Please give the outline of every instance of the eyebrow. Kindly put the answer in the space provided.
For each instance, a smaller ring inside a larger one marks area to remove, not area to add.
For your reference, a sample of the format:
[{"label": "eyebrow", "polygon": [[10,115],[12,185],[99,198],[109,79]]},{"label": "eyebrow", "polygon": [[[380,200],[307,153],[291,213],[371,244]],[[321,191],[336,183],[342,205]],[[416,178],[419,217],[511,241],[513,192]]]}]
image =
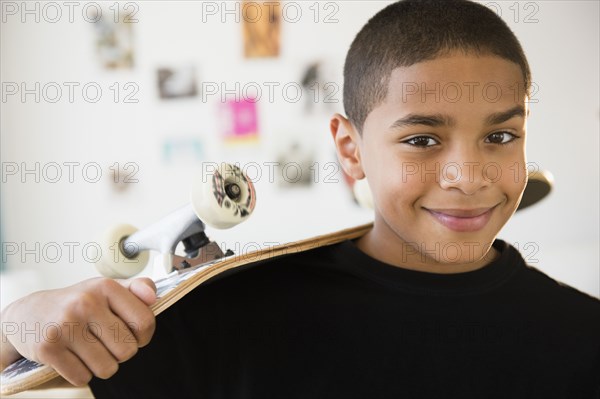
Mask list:
[{"label": "eyebrow", "polygon": [[453,118],[440,114],[422,115],[424,114],[409,114],[395,121],[390,127],[390,129],[396,129],[403,128],[409,126],[421,125],[433,127],[444,126],[452,126],[455,124],[455,120]]},{"label": "eyebrow", "polygon": [[493,125],[500,124],[509,120],[514,117],[518,117],[525,118],[525,110],[523,106],[518,105],[506,111],[492,114],[487,117],[486,120],[487,125]]},{"label": "eyebrow", "polygon": [[[454,126],[456,123],[455,119],[449,116],[441,114],[409,114],[395,121],[390,127],[390,129],[397,129],[412,126],[420,125],[432,127],[447,126]],[[507,121],[515,117],[525,118],[525,110],[523,106],[518,105],[508,110],[491,114],[486,119],[486,125],[492,125],[499,124]]]}]

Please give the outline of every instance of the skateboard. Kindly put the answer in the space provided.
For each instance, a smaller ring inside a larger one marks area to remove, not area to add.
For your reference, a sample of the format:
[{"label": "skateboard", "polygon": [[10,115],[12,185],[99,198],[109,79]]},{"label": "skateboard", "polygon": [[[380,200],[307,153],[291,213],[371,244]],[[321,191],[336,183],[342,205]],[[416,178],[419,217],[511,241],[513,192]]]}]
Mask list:
[{"label": "skateboard", "polygon": [[[141,272],[148,263],[150,249],[162,254],[168,267],[166,276],[155,281],[157,289],[157,300],[151,307],[154,314],[158,315],[201,284],[226,271],[263,260],[308,250],[360,237],[372,228],[372,223],[334,233],[238,255],[229,250],[224,251],[206,236],[205,229],[206,225],[220,229],[232,227],[248,218],[254,209],[256,196],[253,184],[237,167],[224,163],[204,181],[193,182],[190,204],[174,212],[151,226],[139,231],[130,225],[121,225],[106,231],[101,245],[103,250],[101,259],[95,266],[104,276],[116,278],[129,278]],[[23,358],[7,367],[0,375],[0,395],[11,395],[34,388],[59,376],[51,367]],[[179,243],[183,244],[185,257],[174,253]],[[109,250],[117,248],[117,252]]]}]

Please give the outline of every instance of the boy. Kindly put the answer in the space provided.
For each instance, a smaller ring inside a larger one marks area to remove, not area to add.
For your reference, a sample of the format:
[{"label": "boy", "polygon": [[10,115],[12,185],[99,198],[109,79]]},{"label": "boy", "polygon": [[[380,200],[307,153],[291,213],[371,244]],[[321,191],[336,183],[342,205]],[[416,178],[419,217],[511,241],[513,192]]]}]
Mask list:
[{"label": "boy", "polygon": [[[358,34],[348,52],[344,72],[344,105],[348,118],[338,114],[331,119],[331,130],[344,171],[357,180],[368,176],[375,207],[374,228],[361,239],[261,262],[196,289],[159,316],[157,329],[147,306],[154,301],[153,284],[144,278],[121,284],[105,279],[89,280],[65,289],[32,294],[8,306],[2,315],[3,323],[55,323],[73,326],[72,334],[63,334],[58,342],[19,342],[13,337],[2,349],[3,365],[24,356],[50,364],[74,385],[89,383],[96,397],[196,397],[475,398],[600,398],[600,302],[529,267],[515,249],[495,237],[517,208],[526,183],[525,155],[527,96],[531,81],[528,63],[514,34],[490,9],[465,1],[444,2],[407,0],[392,4],[374,16]],[[82,327],[95,322],[97,340],[83,339]]]}]

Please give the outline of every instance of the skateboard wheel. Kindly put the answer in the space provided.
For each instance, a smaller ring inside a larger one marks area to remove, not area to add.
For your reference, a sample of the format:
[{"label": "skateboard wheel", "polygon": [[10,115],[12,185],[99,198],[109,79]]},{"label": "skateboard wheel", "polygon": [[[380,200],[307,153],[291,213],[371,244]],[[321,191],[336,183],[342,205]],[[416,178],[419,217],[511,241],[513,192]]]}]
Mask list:
[{"label": "skateboard wheel", "polygon": [[353,190],[354,196],[359,205],[366,208],[372,209],[374,208],[373,203],[372,194],[366,178],[355,181],[353,186]]},{"label": "skateboard wheel", "polygon": [[102,252],[99,260],[96,264],[96,268],[103,276],[113,278],[129,278],[141,272],[146,266],[149,260],[149,255],[148,251],[140,251],[135,258],[127,258],[122,251],[122,240],[138,231],[136,227],[126,224],[121,224],[113,227],[105,232],[99,244]]},{"label": "skateboard wheel", "polygon": [[191,203],[196,215],[205,223],[210,226],[221,229],[226,229],[234,226],[248,218],[253,211],[256,203],[256,196],[254,187],[252,183],[239,167],[222,162],[211,174],[199,176],[192,182]]}]

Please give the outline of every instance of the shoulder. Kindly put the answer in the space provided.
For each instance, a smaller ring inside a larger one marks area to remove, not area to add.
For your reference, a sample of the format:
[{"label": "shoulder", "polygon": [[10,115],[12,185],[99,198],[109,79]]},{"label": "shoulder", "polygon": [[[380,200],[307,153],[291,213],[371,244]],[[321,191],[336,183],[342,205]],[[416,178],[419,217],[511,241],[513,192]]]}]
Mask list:
[{"label": "shoulder", "polygon": [[525,264],[520,282],[521,286],[519,291],[530,301],[540,305],[557,319],[577,325],[585,326],[586,329],[592,328],[597,332],[600,337],[600,299],[571,286],[548,275],[539,269],[531,265]]},{"label": "shoulder", "polygon": [[532,300],[537,299],[542,300],[549,304],[559,302],[567,305],[580,307],[596,311],[598,316],[600,316],[600,299],[571,286],[550,276],[537,266],[529,264],[515,247],[502,240],[496,240],[502,252],[505,259],[504,263],[508,264],[517,272],[512,280],[513,288],[517,294],[522,293]]},{"label": "shoulder", "polygon": [[257,286],[261,286],[278,284],[295,285],[306,283],[313,283],[329,276],[343,274],[343,268],[340,268],[340,257],[345,251],[346,243],[340,243],[329,245],[317,246],[304,251],[287,253],[283,255],[273,256],[267,253],[247,264],[228,271],[219,275],[207,282],[209,286],[217,286],[221,288],[228,286],[246,285],[251,284]]},{"label": "shoulder", "polygon": [[321,246],[299,252],[292,252],[274,257],[265,252],[247,264],[222,272],[194,289],[180,301],[184,302],[206,300],[215,301],[224,304],[244,298],[248,301],[265,301],[269,298],[281,298],[301,294],[307,290],[324,290],[333,284],[343,284],[344,278],[350,278],[341,265],[340,254],[344,252],[345,243]]},{"label": "shoulder", "polygon": [[574,287],[552,277],[536,267],[525,263],[525,268],[524,272],[527,279],[531,284],[532,294],[545,294],[547,299],[555,298],[576,305],[587,308],[594,309],[598,312],[598,316],[600,316],[600,299],[582,291]]}]

